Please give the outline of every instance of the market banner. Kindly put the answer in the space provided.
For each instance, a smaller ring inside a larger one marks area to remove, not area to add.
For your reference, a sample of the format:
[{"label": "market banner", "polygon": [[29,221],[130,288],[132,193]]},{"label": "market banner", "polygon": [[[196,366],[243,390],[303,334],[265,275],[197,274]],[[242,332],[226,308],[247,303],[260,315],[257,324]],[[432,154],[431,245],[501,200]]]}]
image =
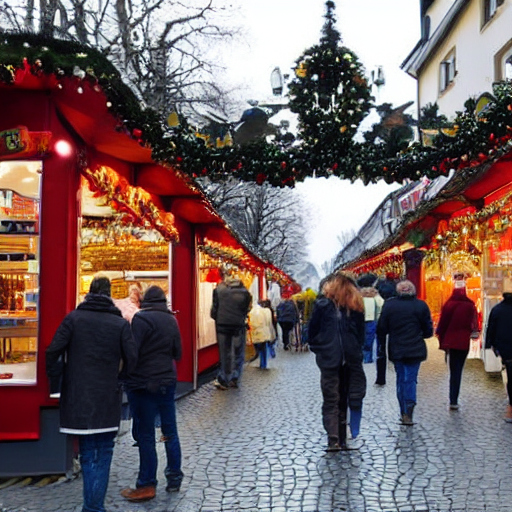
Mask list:
[{"label": "market banner", "polygon": [[47,131],[41,132],[29,132],[26,127],[21,126],[0,132],[0,160],[4,160],[23,157],[26,158],[36,156],[42,156],[48,153],[52,133]]}]

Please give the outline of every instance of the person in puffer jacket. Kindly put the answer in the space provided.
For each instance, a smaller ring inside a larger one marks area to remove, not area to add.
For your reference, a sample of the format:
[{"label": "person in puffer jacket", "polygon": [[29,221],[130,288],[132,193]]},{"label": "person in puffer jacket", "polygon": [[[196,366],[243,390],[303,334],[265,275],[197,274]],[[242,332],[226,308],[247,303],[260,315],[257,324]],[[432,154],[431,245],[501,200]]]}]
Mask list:
[{"label": "person in puffer jacket", "polygon": [[416,289],[413,283],[407,279],[397,283],[396,290],[397,296],[385,301],[377,326],[377,336],[380,354],[385,354],[386,341],[388,346],[389,359],[394,363],[397,382],[397,398],[399,403],[402,425],[413,425],[413,413],[416,403],[417,378],[421,362],[427,359],[427,350],[425,339],[433,336],[433,325],[430,311],[426,303],[416,297]]},{"label": "person in puffer jacket", "polygon": [[165,445],[167,463],[164,473],[167,481],[166,492],[179,492],[183,475],[181,468],[181,450],[176,421],[175,392],[177,379],[175,362],[181,358],[182,349],[180,332],[175,316],[168,308],[165,292],[158,286],[150,286],[145,292],[140,309],[132,319],[131,328],[136,348],[136,359],[134,367],[129,369],[125,384],[136,430],[136,439],[138,443],[140,460],[137,480],[135,489],[126,488],[121,491],[121,495],[129,501],[134,502],[146,501],[155,497],[157,482],[157,466],[158,462],[155,444],[155,419],[158,413],[161,419],[161,428]]},{"label": "person in puffer jacket", "polygon": [[78,440],[83,483],[83,511],[105,512],[104,502],[107,490],[115,437],[117,433],[121,417],[121,397],[120,366],[122,362],[123,372],[134,365],[133,342],[129,323],[121,317],[121,312],[114,304],[111,298],[111,283],[107,277],[97,276],[91,282],[89,292],[81,303],[63,319],[46,351],[46,369],[50,382],[50,390],[52,394],[60,391],[60,432],[77,436]]},{"label": "person in puffer jacket", "polygon": [[350,426],[352,438],[358,437],[362,413],[362,404],[366,391],[366,380],[363,368],[363,354],[362,350],[365,338],[364,311],[363,299],[353,279],[346,273],[337,273],[328,277],[323,283],[321,293],[314,304],[312,316],[309,325],[309,342],[311,351],[316,354],[316,361],[321,373],[321,387],[323,398],[322,412],[323,422],[328,438],[327,451],[337,451],[347,449],[347,406],[350,410]]}]

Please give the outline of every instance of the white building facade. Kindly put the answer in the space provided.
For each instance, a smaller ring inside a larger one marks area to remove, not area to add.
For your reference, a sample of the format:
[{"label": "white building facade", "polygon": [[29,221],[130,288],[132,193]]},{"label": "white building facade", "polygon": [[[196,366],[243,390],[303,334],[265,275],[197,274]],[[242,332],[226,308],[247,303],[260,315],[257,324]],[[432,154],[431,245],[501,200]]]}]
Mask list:
[{"label": "white building facade", "polygon": [[401,68],[418,81],[417,100],[419,110],[426,105],[437,103],[440,114],[446,115],[449,119],[454,117],[456,112],[463,110],[465,101],[471,97],[477,98],[484,92],[492,93],[492,83],[505,79],[512,80],[512,0],[420,0],[422,31],[422,38],[403,63]]}]

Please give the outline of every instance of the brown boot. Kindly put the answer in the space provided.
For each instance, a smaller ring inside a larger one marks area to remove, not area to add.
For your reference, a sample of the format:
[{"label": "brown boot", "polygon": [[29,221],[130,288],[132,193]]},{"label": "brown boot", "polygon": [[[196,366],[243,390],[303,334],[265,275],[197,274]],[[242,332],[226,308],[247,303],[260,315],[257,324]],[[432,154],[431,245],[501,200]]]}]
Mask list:
[{"label": "brown boot", "polygon": [[509,405],[508,404],[506,413],[504,417],[504,421],[508,423],[512,423],[512,405]]},{"label": "brown boot", "polygon": [[146,487],[142,487],[134,489],[128,488],[122,490],[120,494],[126,499],[131,502],[141,502],[150,500],[154,498],[156,494],[156,488],[153,486]]}]

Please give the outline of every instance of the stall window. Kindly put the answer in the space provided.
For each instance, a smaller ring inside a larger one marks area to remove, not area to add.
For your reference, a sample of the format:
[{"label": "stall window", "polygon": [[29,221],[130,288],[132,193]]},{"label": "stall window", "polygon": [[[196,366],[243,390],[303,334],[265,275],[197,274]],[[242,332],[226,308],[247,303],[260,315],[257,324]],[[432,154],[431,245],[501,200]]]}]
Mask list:
[{"label": "stall window", "polygon": [[41,161],[5,161],[0,163],[0,385],[17,384],[32,384],[36,382],[36,370],[39,303],[39,226]]},{"label": "stall window", "polygon": [[455,49],[452,49],[442,62],[440,64],[440,92],[443,92],[454,80],[456,73],[456,58]]}]

